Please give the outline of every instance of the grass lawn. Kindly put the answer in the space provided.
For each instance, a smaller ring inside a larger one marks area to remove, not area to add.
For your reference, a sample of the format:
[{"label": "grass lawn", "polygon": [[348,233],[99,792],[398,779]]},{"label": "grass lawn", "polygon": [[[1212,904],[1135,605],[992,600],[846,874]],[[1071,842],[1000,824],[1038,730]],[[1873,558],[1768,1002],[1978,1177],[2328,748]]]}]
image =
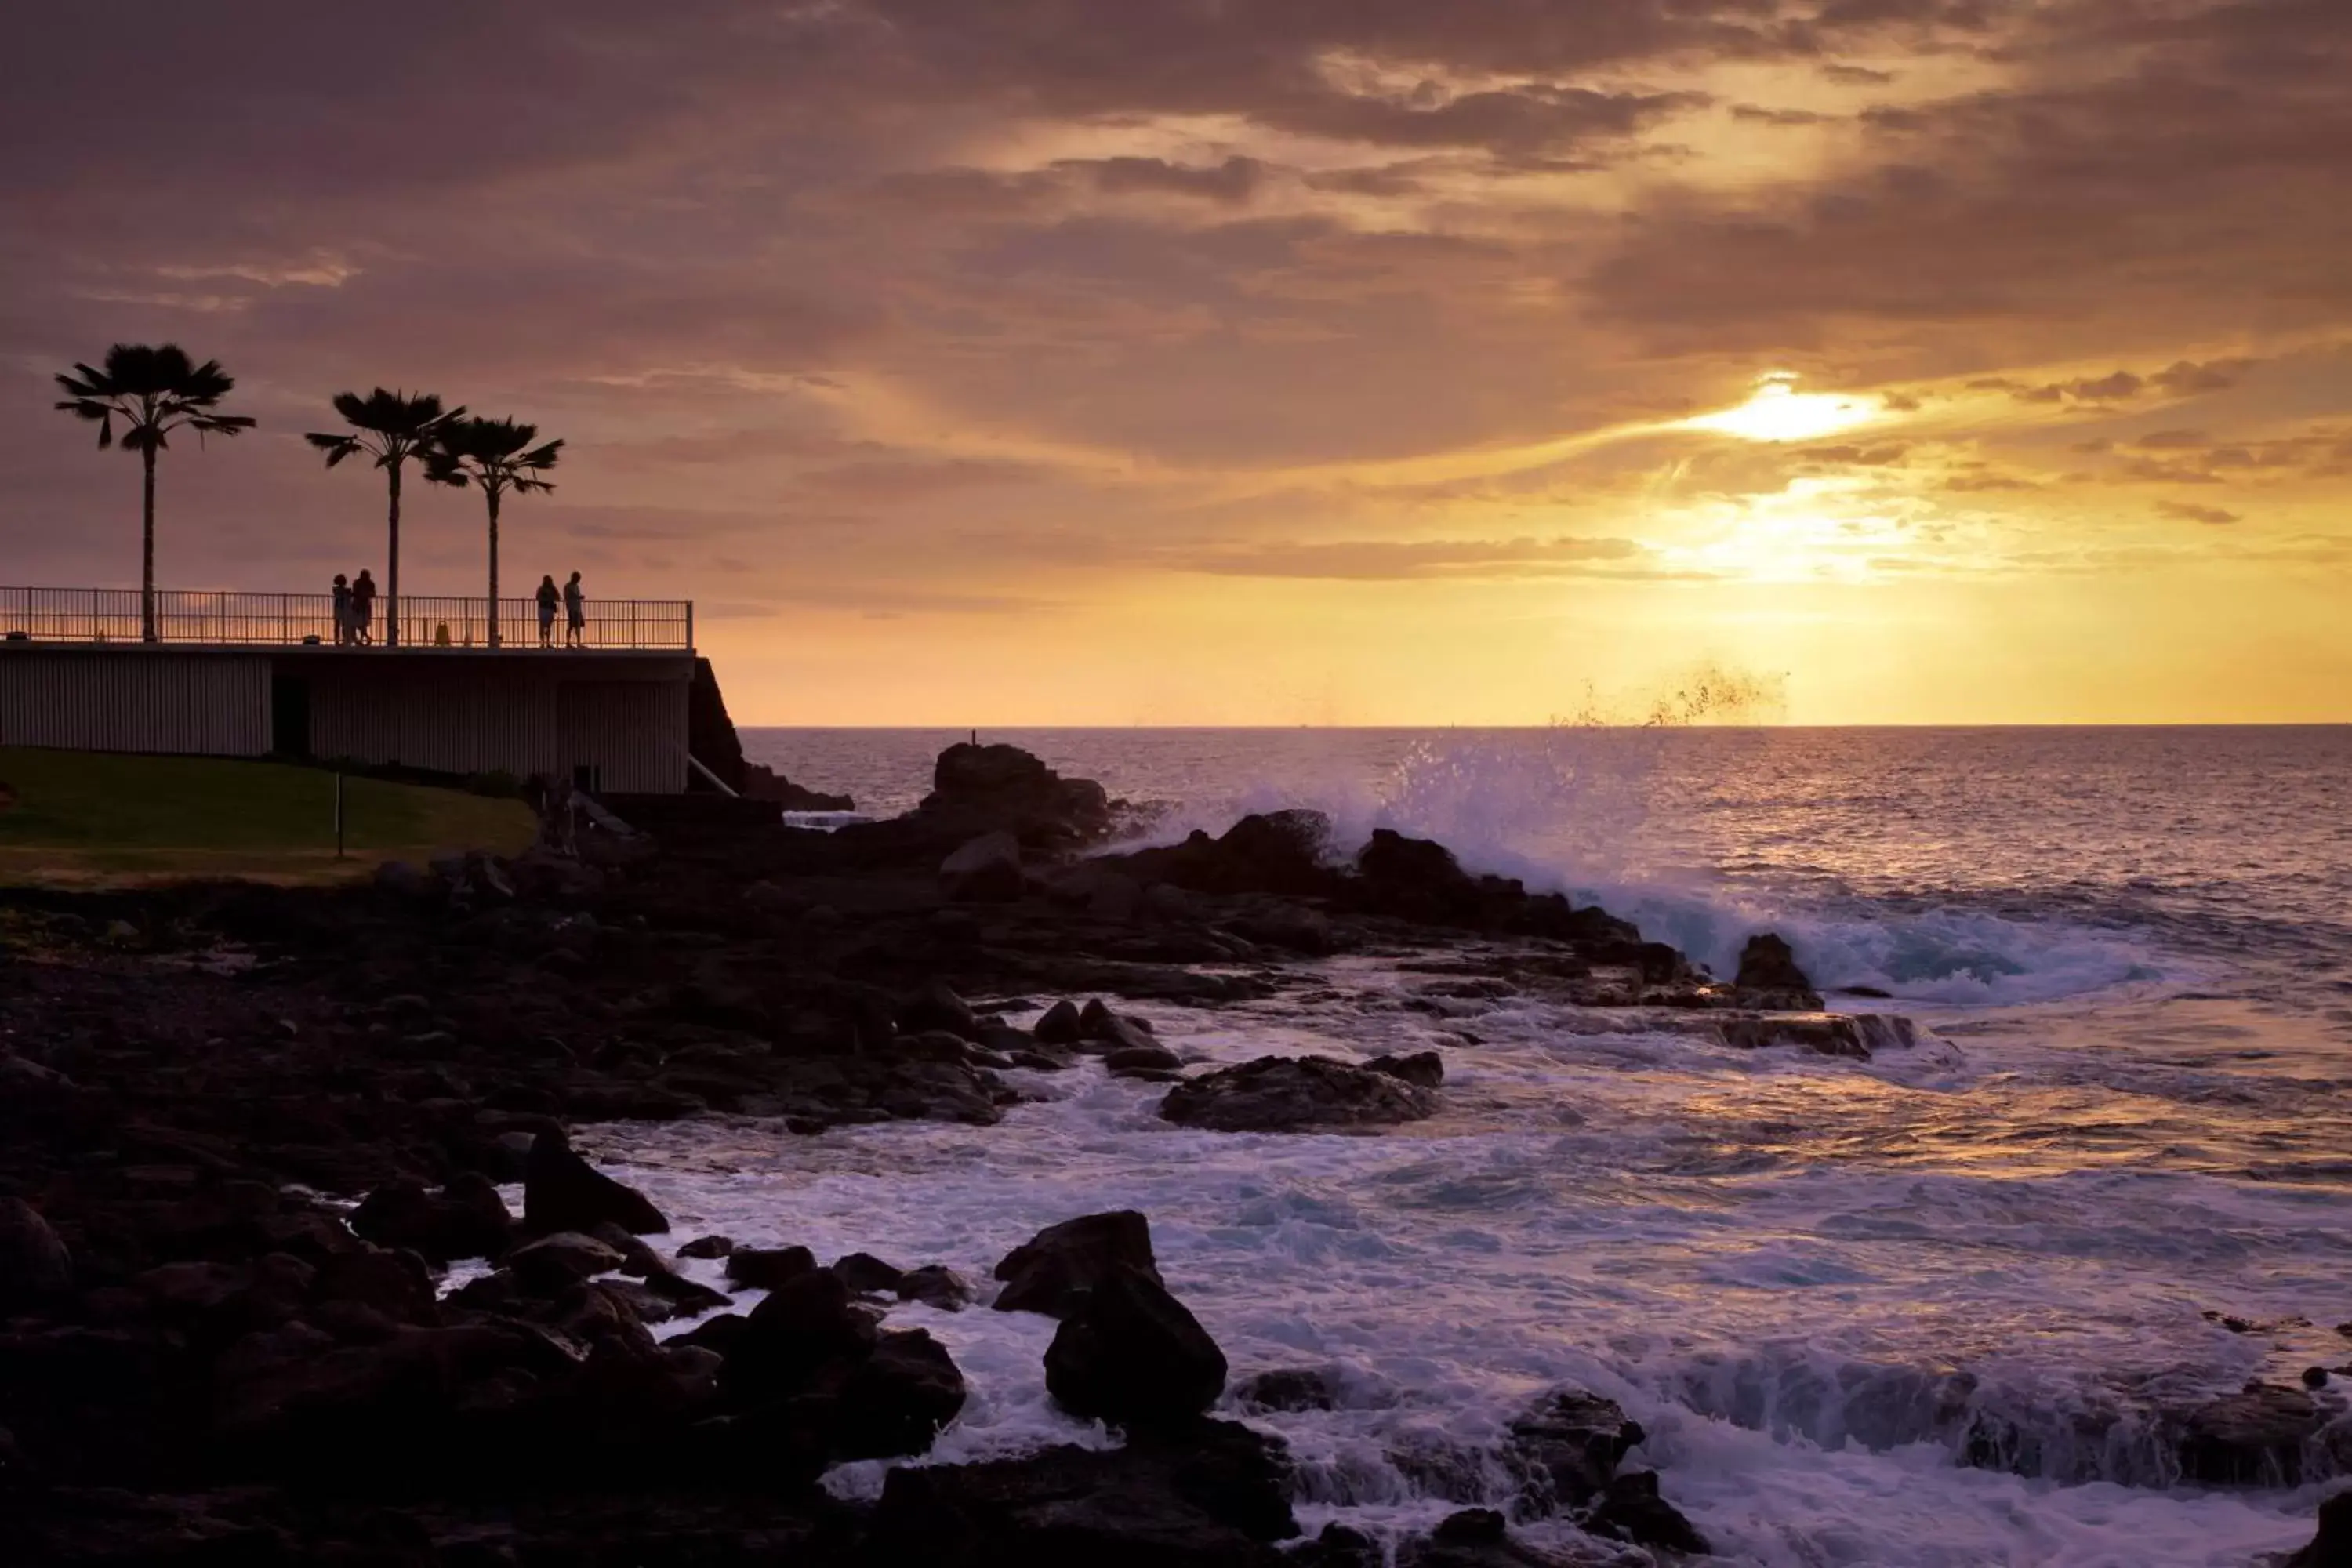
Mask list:
[{"label": "grass lawn", "polygon": [[194,878],[233,878],[276,882],[319,882],[366,875],[384,858],[423,860],[438,852],[476,847],[510,854],[529,845],[535,832],[534,816],[522,804],[450,790],[357,778],[345,780],[345,860],[335,859],[333,774],[316,769],[267,763],[0,747],[0,883],[105,885]]}]

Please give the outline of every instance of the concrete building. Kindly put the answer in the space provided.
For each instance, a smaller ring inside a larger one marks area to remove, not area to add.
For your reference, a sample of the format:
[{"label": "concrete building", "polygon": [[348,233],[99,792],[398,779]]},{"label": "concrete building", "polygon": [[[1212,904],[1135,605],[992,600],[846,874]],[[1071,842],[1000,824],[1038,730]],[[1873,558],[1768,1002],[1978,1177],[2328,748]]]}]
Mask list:
[{"label": "concrete building", "polygon": [[[567,775],[593,791],[640,794],[683,793],[694,775],[688,720],[696,681],[711,678],[692,649],[692,605],[684,602],[593,601],[579,647],[541,647],[529,601],[502,603],[499,638],[490,640],[482,601],[408,599],[401,608],[402,646],[352,646],[339,638],[324,595],[159,594],[152,641],[135,591],[0,589],[0,744],[243,757],[269,755],[395,765],[453,774]],[[380,638],[396,628],[379,623],[370,632]]]}]

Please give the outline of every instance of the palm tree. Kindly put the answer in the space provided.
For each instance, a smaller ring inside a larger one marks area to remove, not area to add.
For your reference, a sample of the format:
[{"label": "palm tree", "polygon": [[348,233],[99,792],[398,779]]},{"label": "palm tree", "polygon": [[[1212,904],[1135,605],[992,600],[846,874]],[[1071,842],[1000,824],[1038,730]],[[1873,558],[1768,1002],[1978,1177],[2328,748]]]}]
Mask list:
[{"label": "palm tree", "polygon": [[475,416],[445,423],[437,432],[428,459],[427,479],[455,486],[477,485],[486,497],[488,524],[488,644],[496,647],[500,642],[499,603],[499,523],[502,497],[510,490],[517,494],[552,491],[553,484],[540,476],[555,467],[564,441],[558,439],[536,446],[536,426]]},{"label": "palm tree", "polygon": [[385,640],[388,647],[399,642],[401,485],[404,464],[412,458],[428,461],[434,440],[444,425],[465,416],[463,406],[445,411],[437,395],[389,391],[378,386],[365,399],[352,391],[336,395],[332,406],[353,429],[349,433],[308,433],[304,439],[325,454],[330,469],[354,454],[366,453],[388,474],[389,500]]},{"label": "palm tree", "polygon": [[54,406],[100,425],[99,447],[113,446],[115,420],[125,425],[121,446],[141,454],[144,468],[142,603],[142,640],[156,641],[154,569],[154,510],[156,454],[168,447],[168,434],[182,428],[194,429],[200,439],[210,433],[234,436],[257,425],[255,418],[212,412],[236,384],[215,360],[195,365],[179,346],[116,343],[108,350],[102,370],[77,362],[74,374],[58,374],[56,379],[70,396]]}]

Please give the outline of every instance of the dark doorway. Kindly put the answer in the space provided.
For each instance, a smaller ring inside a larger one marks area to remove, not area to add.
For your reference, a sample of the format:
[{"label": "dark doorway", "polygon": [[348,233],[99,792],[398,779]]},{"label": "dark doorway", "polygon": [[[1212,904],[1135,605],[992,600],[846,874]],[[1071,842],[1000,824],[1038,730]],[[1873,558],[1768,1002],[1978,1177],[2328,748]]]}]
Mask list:
[{"label": "dark doorway", "polygon": [[272,677],[272,752],[280,756],[303,759],[310,757],[310,692],[306,677],[278,674]]}]

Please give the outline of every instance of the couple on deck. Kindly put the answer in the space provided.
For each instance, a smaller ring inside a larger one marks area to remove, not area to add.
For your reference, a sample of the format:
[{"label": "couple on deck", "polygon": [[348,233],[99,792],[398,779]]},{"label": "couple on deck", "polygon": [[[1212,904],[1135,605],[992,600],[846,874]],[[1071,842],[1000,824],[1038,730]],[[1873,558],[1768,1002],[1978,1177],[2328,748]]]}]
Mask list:
[{"label": "couple on deck", "polygon": [[373,642],[372,623],[377,590],[369,570],[362,568],[354,583],[339,573],[333,579],[332,594],[334,642],[338,646],[364,646]]},{"label": "couple on deck", "polygon": [[559,599],[566,616],[565,647],[584,647],[584,594],[580,573],[574,570],[560,592],[551,575],[544,575],[536,594],[540,647],[551,647],[552,626]]}]

